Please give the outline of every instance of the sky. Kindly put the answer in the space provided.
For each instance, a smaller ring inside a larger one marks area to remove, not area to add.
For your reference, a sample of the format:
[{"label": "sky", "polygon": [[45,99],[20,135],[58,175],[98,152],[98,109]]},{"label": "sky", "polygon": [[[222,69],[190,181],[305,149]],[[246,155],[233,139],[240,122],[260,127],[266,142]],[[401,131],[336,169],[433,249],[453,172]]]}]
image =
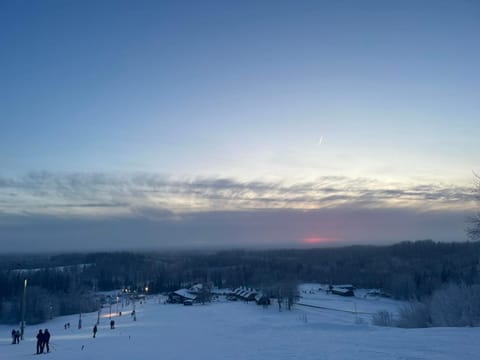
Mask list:
[{"label": "sky", "polygon": [[285,247],[330,246],[352,244],[382,244],[408,240],[465,241],[466,220],[478,207],[473,195],[474,172],[480,172],[480,4],[475,1],[127,1],[47,1],[2,0],[0,10],[0,251],[59,251],[103,249]]}]

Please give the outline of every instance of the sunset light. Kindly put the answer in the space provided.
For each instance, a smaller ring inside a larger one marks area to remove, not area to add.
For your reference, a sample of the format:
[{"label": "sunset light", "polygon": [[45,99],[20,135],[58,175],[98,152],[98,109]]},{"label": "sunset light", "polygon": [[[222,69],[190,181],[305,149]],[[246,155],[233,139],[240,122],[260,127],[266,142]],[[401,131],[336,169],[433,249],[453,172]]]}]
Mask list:
[{"label": "sunset light", "polygon": [[301,241],[305,244],[322,244],[329,243],[335,241],[334,239],[325,237],[309,237],[304,239]]}]

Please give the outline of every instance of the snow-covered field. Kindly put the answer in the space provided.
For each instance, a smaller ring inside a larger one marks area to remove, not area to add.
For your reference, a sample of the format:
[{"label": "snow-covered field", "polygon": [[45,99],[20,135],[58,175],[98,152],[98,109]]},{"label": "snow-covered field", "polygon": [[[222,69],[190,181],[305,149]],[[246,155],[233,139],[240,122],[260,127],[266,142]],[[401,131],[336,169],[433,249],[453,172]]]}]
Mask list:
[{"label": "snow-covered field", "polygon": [[[301,287],[302,301],[321,308],[296,305],[293,311],[279,311],[275,304],[266,309],[251,303],[219,301],[206,305],[185,306],[174,304],[163,304],[160,298],[151,296],[144,305],[136,304],[137,321],[133,321],[127,308],[123,309],[123,316],[114,318],[117,326],[113,331],[109,329],[108,307],[103,309],[101,323],[96,339],[92,339],[92,329],[98,313],[83,314],[83,329],[77,330],[78,316],[61,317],[40,325],[27,327],[26,340],[18,345],[12,345],[10,337],[11,326],[0,325],[0,359],[19,360],[33,356],[35,349],[34,337],[39,329],[48,328],[52,335],[52,352],[46,356],[53,359],[160,359],[194,359],[198,360],[255,359],[356,359],[478,359],[480,352],[480,328],[446,328],[412,329],[384,328],[371,325],[369,313],[382,309],[394,311],[399,302],[381,298],[345,298],[315,290],[316,284],[306,284]],[[67,322],[71,323],[71,329],[64,330],[63,325]]]}]

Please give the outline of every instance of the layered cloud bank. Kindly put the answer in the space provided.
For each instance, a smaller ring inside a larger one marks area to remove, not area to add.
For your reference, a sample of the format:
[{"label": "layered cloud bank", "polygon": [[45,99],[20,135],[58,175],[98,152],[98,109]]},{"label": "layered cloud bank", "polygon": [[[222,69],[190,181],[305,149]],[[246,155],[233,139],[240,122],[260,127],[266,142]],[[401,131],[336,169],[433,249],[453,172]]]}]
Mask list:
[{"label": "layered cloud bank", "polygon": [[138,208],[147,207],[166,209],[177,213],[218,210],[282,209],[320,209],[347,205],[359,208],[397,207],[429,210],[449,208],[464,209],[474,206],[471,188],[445,184],[432,184],[387,183],[365,178],[352,178],[336,176],[320,177],[314,182],[304,182],[290,183],[286,182],[242,181],[226,178],[186,178],[180,179],[152,173],[122,174],[90,173],[78,173],[58,174],[46,173],[33,173],[17,178],[0,177],[0,212],[12,214],[29,214],[96,215],[100,214],[113,215],[120,213],[136,213]]},{"label": "layered cloud bank", "polygon": [[314,182],[289,182],[245,181],[223,178],[177,178],[151,173],[120,174],[98,173],[72,173],[60,174],[44,172],[30,174],[20,177],[0,177],[0,235],[4,251],[27,249],[34,251],[123,248],[252,247],[298,246],[324,244],[378,243],[429,238],[446,241],[464,240],[465,218],[472,213],[475,205],[471,188],[444,184],[384,183],[367,178],[323,177]]}]

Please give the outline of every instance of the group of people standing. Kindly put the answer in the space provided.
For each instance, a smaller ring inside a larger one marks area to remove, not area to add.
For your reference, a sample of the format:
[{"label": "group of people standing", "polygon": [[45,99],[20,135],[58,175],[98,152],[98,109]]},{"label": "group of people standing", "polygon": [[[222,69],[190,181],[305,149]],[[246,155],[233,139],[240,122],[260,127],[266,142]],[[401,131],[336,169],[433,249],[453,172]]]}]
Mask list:
[{"label": "group of people standing", "polygon": [[12,337],[12,344],[18,344],[20,343],[20,339],[21,335],[20,330],[18,330],[12,329],[11,335]]},{"label": "group of people standing", "polygon": [[42,332],[41,328],[36,336],[37,340],[37,349],[36,347],[37,352],[35,353],[39,354],[44,353],[45,348],[46,346],[46,353],[50,352],[50,348],[49,343],[51,335],[50,334],[48,330],[49,329],[46,329]]},{"label": "group of people standing", "polygon": [[[36,348],[36,354],[41,354],[45,352],[50,353],[50,339],[51,335],[47,329],[42,330],[41,328],[36,336],[37,341]],[[19,344],[21,335],[20,330],[12,329],[11,335],[12,337],[12,344]],[[93,337],[95,338],[98,330],[97,325],[95,325],[93,329]],[[115,329],[115,321],[112,319],[110,322],[110,329]],[[66,323],[64,326],[65,329],[68,329],[70,327],[70,323]],[[134,315],[134,312],[131,314]]]}]

